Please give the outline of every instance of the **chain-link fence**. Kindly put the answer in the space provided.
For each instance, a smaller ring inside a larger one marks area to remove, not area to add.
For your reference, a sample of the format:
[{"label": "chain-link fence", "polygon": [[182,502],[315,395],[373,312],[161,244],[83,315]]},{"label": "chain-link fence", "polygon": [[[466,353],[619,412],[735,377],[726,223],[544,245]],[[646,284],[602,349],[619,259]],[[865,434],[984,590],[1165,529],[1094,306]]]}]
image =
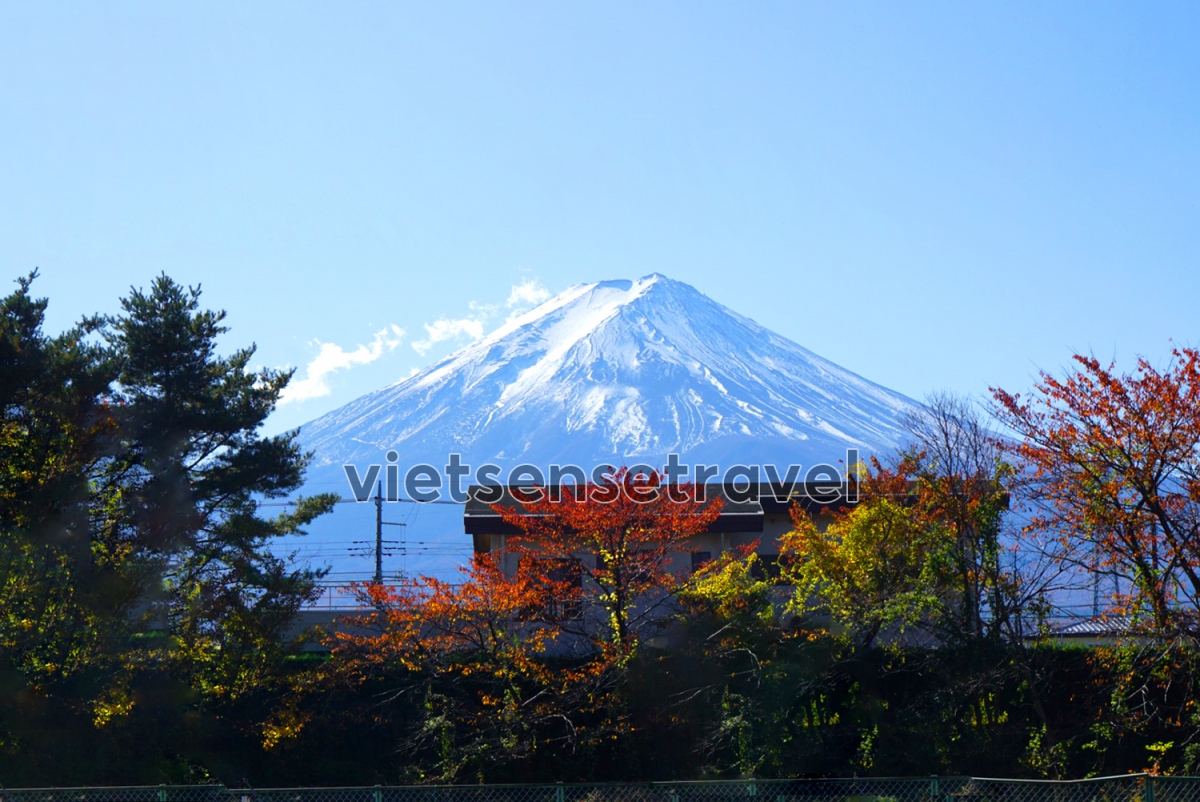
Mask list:
[{"label": "chain-link fence", "polygon": [[234,802],[229,797],[236,792],[217,785],[198,786],[107,787],[75,788],[7,789],[0,787],[0,802]]},{"label": "chain-link fence", "polygon": [[0,789],[0,802],[1200,802],[1200,778],[1128,775],[1075,781],[1048,781],[942,777],[708,781],[635,783],[454,786],[383,786],[348,788],[231,789],[220,786],[185,786],[17,789]]}]

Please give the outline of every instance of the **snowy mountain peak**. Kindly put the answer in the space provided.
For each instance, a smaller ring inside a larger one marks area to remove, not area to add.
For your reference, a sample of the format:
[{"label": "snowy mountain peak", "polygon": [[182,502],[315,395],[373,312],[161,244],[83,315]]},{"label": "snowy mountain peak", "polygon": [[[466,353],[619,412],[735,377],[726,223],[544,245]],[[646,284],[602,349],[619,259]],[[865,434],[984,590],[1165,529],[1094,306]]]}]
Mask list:
[{"label": "snowy mountain peak", "polygon": [[610,280],[572,286],[414,376],[362,397],[302,428],[302,440],[317,453],[318,464],[377,463],[385,450],[398,449],[406,463],[442,463],[452,451],[473,462],[594,464],[661,460],[671,451],[708,464],[833,462],[842,458],[848,446],[874,454],[896,446],[902,440],[901,415],[918,407],[913,401],[859,377],[709,299],[689,285],[656,273],[633,280]]},{"label": "snowy mountain peak", "polygon": [[580,333],[587,322],[601,323],[618,308],[634,301],[655,285],[674,284],[694,292],[691,287],[670,280],[660,274],[655,273],[635,281],[625,280],[614,280],[575,285],[511,320],[481,340],[477,345],[489,344],[508,336],[515,331],[569,306],[572,330]]}]

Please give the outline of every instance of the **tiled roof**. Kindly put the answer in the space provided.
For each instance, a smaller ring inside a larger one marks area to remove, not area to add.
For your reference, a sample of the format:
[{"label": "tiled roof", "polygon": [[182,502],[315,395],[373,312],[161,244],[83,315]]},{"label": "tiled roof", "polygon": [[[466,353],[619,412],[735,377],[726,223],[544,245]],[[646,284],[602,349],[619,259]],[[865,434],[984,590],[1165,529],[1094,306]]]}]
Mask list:
[{"label": "tiled roof", "polygon": [[1127,616],[1111,616],[1078,621],[1055,629],[1054,634],[1063,637],[1105,636],[1127,634],[1132,631],[1132,623]]}]

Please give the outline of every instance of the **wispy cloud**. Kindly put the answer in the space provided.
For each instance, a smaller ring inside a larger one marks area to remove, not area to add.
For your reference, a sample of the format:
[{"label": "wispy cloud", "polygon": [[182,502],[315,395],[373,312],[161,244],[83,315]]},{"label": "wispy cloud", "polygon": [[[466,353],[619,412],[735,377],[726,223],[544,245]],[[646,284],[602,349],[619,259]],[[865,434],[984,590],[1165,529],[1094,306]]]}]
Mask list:
[{"label": "wispy cloud", "polygon": [[318,354],[305,368],[303,378],[293,380],[284,390],[279,402],[282,405],[331,395],[332,389],[328,380],[332,373],[373,362],[400,345],[405,333],[404,329],[393,325],[377,332],[369,345],[360,345],[350,352],[333,343],[320,343]]},{"label": "wispy cloud", "polygon": [[506,306],[510,308],[527,305],[533,306],[542,303],[550,297],[550,292],[536,279],[528,279],[520,284],[512,286]]},{"label": "wispy cloud", "polygon": [[[501,306],[471,300],[468,306],[470,314],[461,318],[441,318],[424,326],[426,337],[411,343],[413,349],[423,357],[437,344],[448,341],[474,341],[484,336],[486,326],[501,310]],[[535,277],[512,286],[505,306],[510,310],[509,319],[530,307],[547,300],[551,294]]]},{"label": "wispy cloud", "polygon": [[[329,378],[336,372],[373,362],[400,346],[406,331],[394,324],[377,332],[370,343],[348,350],[334,343],[319,343],[318,354],[303,368],[303,376],[294,378],[282,394],[279,404],[290,404],[331,395],[333,391]],[[459,318],[444,317],[423,325],[426,337],[411,342],[412,348],[421,356],[428,354],[436,344],[444,342],[474,341],[484,336],[486,327],[507,307],[509,319],[546,300],[552,295],[536,278],[529,278],[512,286],[504,306],[473,301],[468,304],[469,315]],[[414,375],[418,369],[413,367],[409,375]]]},{"label": "wispy cloud", "polygon": [[440,318],[433,323],[424,325],[427,335],[426,339],[414,341],[412,345],[413,349],[423,356],[437,343],[449,340],[455,340],[465,338],[472,340],[478,339],[483,336],[484,328],[484,318],[466,318],[454,319]]}]

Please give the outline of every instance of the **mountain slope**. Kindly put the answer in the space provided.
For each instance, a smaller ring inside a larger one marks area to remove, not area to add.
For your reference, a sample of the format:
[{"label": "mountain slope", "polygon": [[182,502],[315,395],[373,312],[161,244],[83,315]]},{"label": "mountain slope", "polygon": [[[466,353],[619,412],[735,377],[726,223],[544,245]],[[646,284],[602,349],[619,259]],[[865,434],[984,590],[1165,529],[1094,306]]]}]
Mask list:
[{"label": "mountain slope", "polygon": [[452,451],[474,466],[489,460],[510,468],[518,462],[576,464],[587,469],[596,464],[659,463],[671,451],[682,455],[685,462],[714,464],[837,463],[851,446],[866,454],[883,452],[902,442],[901,416],[918,407],[914,401],[861,378],[715,302],[687,285],[656,274],[633,281],[610,281],[576,285],[416,375],[358,399],[302,427],[301,440],[318,455],[316,467],[381,463],[386,450],[398,449],[402,468],[422,461],[441,466]]}]

